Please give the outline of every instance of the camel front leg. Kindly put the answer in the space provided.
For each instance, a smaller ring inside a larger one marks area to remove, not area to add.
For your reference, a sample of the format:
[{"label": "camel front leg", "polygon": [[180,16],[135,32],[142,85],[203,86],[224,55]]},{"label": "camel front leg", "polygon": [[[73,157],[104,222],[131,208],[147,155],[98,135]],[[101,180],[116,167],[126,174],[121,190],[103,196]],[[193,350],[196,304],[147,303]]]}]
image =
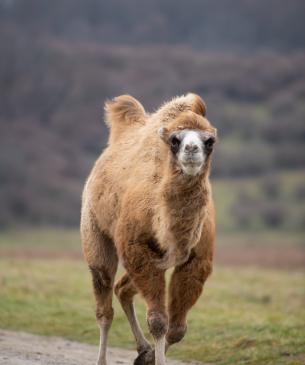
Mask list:
[{"label": "camel front leg", "polygon": [[147,321],[150,332],[154,338],[155,346],[154,357],[152,352],[148,352],[140,354],[133,364],[137,365],[152,364],[154,360],[155,365],[166,365],[165,354],[165,347],[166,341],[165,337],[168,329],[168,318],[165,305],[165,271],[160,269],[155,266],[155,258],[154,254],[145,243],[141,243],[137,244],[133,242],[132,244],[126,246],[123,251],[122,256],[124,265],[132,281],[139,292],[145,299],[147,306]]},{"label": "camel front leg", "polygon": [[197,301],[202,292],[204,284],[212,269],[212,260],[198,256],[192,250],[189,260],[185,263],[175,268],[171,278],[169,290],[169,329],[166,335],[166,351],[169,346],[180,341],[185,335],[187,327],[187,313]]}]

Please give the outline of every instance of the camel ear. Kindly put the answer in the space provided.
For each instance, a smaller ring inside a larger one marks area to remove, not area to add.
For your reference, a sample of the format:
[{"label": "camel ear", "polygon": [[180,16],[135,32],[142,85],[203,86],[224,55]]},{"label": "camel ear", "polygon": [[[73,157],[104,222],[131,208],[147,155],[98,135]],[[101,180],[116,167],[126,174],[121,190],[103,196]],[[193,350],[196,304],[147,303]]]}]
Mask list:
[{"label": "camel ear", "polygon": [[165,127],[161,127],[158,131],[158,133],[161,139],[166,143],[168,143],[169,136],[169,132],[167,128]]},{"label": "camel ear", "polygon": [[192,105],[191,110],[195,113],[202,116],[206,116],[206,105],[202,98],[198,95],[197,94],[193,94],[194,98],[193,100],[194,100]]}]

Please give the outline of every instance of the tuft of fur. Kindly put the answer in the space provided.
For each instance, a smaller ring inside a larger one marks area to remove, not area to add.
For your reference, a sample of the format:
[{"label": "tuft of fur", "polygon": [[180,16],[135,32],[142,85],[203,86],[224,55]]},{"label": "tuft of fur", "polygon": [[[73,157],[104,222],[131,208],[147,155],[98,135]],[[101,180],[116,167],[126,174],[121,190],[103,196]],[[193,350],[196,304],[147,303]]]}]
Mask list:
[{"label": "tuft of fur", "polygon": [[129,126],[137,125],[141,125],[145,124],[147,118],[145,110],[140,102],[139,103],[136,99],[129,95],[121,95],[105,103],[105,119],[106,123],[111,129],[110,133],[109,144],[114,142],[119,139],[122,134]]},{"label": "tuft of fur", "polygon": [[166,124],[166,122],[171,121],[184,112],[191,111],[201,116],[205,117],[206,113],[206,107],[204,102],[201,97],[196,94],[192,93],[188,93],[187,95],[184,95],[173,98],[171,101],[165,103],[157,110],[156,114],[157,118],[163,120]]}]

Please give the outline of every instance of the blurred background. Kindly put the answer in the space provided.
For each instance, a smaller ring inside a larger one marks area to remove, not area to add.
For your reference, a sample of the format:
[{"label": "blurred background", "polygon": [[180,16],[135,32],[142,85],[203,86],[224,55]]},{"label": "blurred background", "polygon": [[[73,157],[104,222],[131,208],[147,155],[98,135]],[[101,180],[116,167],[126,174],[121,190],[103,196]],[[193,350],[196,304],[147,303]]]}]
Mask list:
[{"label": "blurred background", "polygon": [[[139,99],[148,111],[153,111],[165,100],[190,91],[200,94],[206,102],[209,118],[218,129],[220,141],[214,155],[212,179],[216,204],[218,229],[216,259],[217,269],[210,285],[212,308],[216,308],[220,301],[237,307],[235,322],[226,322],[230,330],[225,344],[216,318],[209,328],[210,312],[202,314],[204,322],[183,346],[172,352],[174,356],[226,364],[252,363],[302,364],[305,359],[305,348],[299,329],[300,310],[304,304],[305,226],[305,6],[304,0],[199,0],[157,0],[151,1],[127,0],[0,0],[0,245],[2,288],[0,292],[0,327],[65,336],[89,342],[98,342],[92,310],[89,277],[82,261],[78,232],[81,190],[92,165],[107,143],[108,132],[103,120],[103,104],[105,100],[127,92]],[[71,275],[63,274],[72,289],[76,282],[83,282],[82,293],[72,293],[74,303],[79,303],[73,321],[67,323],[69,302],[52,301],[65,285],[55,274],[71,264]],[[117,332],[111,339],[113,345],[132,346],[130,331],[127,338]],[[36,288],[46,281],[51,284],[38,308]],[[32,304],[49,325],[33,324]],[[29,314],[19,318],[16,312],[20,305]],[[245,335],[242,323],[247,323],[253,329]],[[226,308],[218,308],[223,314],[222,321],[228,320]],[[244,280],[244,286],[236,285],[236,276]],[[276,288],[277,300],[269,292]],[[209,351],[211,342],[217,351]],[[248,304],[252,315],[248,318]],[[270,353],[270,358],[259,357]],[[207,325],[210,333],[203,332]],[[194,324],[199,315],[195,312]]]}]

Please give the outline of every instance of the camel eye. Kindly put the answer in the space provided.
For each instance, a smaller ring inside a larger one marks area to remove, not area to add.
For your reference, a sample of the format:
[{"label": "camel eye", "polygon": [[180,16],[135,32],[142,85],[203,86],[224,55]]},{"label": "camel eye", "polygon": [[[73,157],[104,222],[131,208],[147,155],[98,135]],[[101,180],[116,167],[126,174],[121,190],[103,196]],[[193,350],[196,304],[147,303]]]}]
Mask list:
[{"label": "camel eye", "polygon": [[177,136],[172,136],[170,139],[170,143],[171,149],[173,153],[177,153],[178,152],[181,141],[180,140]]},{"label": "camel eye", "polygon": [[176,136],[173,136],[171,139],[171,145],[174,147],[179,147],[179,146],[181,142]]},{"label": "camel eye", "polygon": [[205,144],[205,147],[210,150],[212,149],[215,142],[215,138],[213,137],[211,137],[207,139],[204,144]]}]

